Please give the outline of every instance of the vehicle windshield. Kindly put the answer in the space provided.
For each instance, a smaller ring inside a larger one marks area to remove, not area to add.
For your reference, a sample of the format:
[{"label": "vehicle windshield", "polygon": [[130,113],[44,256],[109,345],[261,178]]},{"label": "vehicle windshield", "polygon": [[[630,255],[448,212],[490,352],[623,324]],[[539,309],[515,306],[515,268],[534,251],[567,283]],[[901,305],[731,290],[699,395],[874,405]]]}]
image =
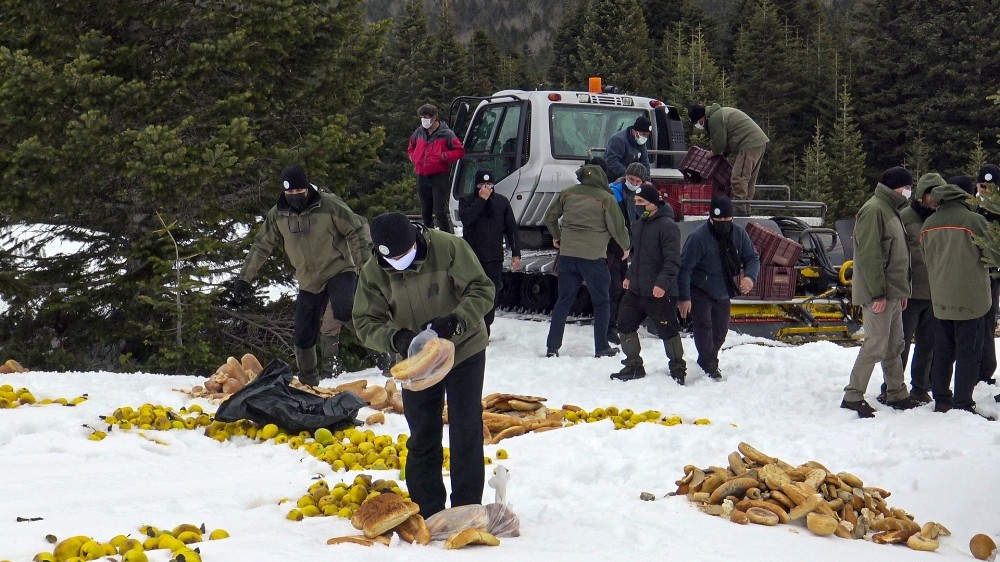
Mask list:
[{"label": "vehicle windshield", "polygon": [[590,152],[592,148],[604,149],[611,135],[632,125],[637,117],[648,113],[642,109],[595,105],[552,105],[549,112],[552,154],[555,158],[568,159],[585,159],[595,156],[603,156],[603,150]]}]

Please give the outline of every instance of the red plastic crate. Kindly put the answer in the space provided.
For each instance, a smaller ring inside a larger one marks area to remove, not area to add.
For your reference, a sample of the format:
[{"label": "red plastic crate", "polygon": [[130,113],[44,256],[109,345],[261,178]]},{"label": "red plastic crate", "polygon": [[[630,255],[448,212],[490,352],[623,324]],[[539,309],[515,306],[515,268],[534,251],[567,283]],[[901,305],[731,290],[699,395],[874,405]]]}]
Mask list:
[{"label": "red plastic crate", "polygon": [[710,200],[713,195],[713,186],[709,184],[668,183],[657,185],[664,200],[674,209],[675,217],[679,219],[689,215],[700,215],[704,216],[708,214],[710,205],[707,201],[703,203],[683,202],[684,199],[701,199]]},{"label": "red plastic crate", "polygon": [[745,297],[749,298],[779,300],[787,300],[794,297],[796,288],[797,272],[794,267],[784,267],[768,265],[762,265],[760,272],[753,288]]},{"label": "red plastic crate", "polygon": [[803,249],[801,245],[750,220],[746,225],[746,230],[754,246],[760,255],[761,264],[788,267],[795,266]]},{"label": "red plastic crate", "polygon": [[712,184],[716,190],[729,194],[730,192],[729,186],[731,180],[732,166],[725,158],[720,155],[709,156],[709,151],[696,147],[691,147],[679,166],[679,170],[692,182],[706,181]]}]

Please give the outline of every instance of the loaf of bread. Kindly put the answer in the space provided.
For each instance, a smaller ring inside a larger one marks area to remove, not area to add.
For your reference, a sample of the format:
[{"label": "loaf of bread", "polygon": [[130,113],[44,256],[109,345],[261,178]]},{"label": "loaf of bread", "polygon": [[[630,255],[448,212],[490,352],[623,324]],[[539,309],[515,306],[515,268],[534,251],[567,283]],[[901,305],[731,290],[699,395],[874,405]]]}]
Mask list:
[{"label": "loaf of bread", "polygon": [[449,372],[454,363],[454,344],[449,340],[441,338],[433,338],[426,343],[420,352],[395,364],[390,370],[393,377],[401,381],[422,380],[433,377],[441,378]]}]

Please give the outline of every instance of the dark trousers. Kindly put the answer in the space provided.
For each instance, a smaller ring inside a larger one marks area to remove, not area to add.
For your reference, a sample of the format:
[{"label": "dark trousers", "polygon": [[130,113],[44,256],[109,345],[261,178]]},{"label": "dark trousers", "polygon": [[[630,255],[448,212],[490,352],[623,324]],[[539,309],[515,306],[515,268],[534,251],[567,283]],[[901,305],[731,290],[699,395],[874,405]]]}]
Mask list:
[{"label": "dark trousers", "polygon": [[447,376],[435,385],[422,391],[402,390],[404,413],[410,432],[407,444],[409,452],[405,468],[407,486],[411,499],[420,506],[420,514],[425,518],[445,509],[446,491],[442,477],[443,453],[443,409],[447,395],[450,445],[451,507],[482,503],[482,495],[485,482],[482,409],[482,394],[486,355],[484,350],[456,365]]},{"label": "dark trousers", "polygon": [[911,391],[921,390],[930,392],[930,374],[934,349],[934,339],[936,327],[931,301],[924,299],[908,299],[907,308],[902,311],[902,317],[904,348],[901,357],[903,368],[907,364],[912,341],[915,346],[913,362],[910,368],[910,383]]},{"label": "dark trousers", "polygon": [[495,287],[495,295],[493,307],[490,310],[484,317],[488,335],[490,333],[491,325],[495,318],[495,313],[500,297],[500,291],[503,263],[502,261],[480,261],[482,267],[487,276],[493,283]]},{"label": "dark trousers", "polygon": [[623,283],[627,270],[627,262],[622,259],[624,252],[616,242],[612,241],[609,245],[607,255],[607,260],[610,277],[609,293],[610,305],[609,329],[618,329],[618,317],[620,304],[626,291],[623,288]]},{"label": "dark trousers", "polygon": [[695,287],[691,287],[692,301],[691,311],[692,321],[692,329],[698,356],[697,364],[708,373],[718,369],[718,354],[727,336],[730,314],[730,299],[715,299],[707,293]]},{"label": "dark trousers", "polygon": [[437,227],[444,232],[452,232],[448,209],[449,205],[449,173],[443,173],[427,176],[417,175],[417,189],[423,224],[429,229],[434,228],[434,220],[436,219]]},{"label": "dark trousers", "polygon": [[677,301],[675,297],[665,296],[661,298],[657,298],[650,296],[643,296],[631,291],[625,291],[618,313],[618,325],[622,333],[636,332],[641,324],[647,317],[653,320],[657,329],[657,336],[665,341],[679,334],[679,324],[677,314]]},{"label": "dark trousers", "polygon": [[995,333],[998,308],[998,293],[1000,293],[1000,280],[991,278],[991,290],[992,300],[991,307],[986,316],[984,323],[984,336],[979,375],[979,381],[987,381],[992,379],[997,367],[997,362],[995,344]]},{"label": "dark trousers", "polygon": [[328,280],[324,289],[321,293],[313,293],[300,290],[297,295],[296,302],[294,326],[294,346],[305,350],[314,347],[317,343],[323,314],[329,301],[334,318],[343,322],[353,331],[352,313],[354,301],[354,296],[358,278],[356,273],[352,271],[344,271]]},{"label": "dark trousers", "polygon": [[[966,320],[951,320],[937,319],[931,375],[932,391],[935,402],[952,405],[956,408],[965,409],[974,407],[973,390],[979,379],[980,360],[982,351],[983,329],[984,316],[976,319]],[[953,369],[954,367],[955,389],[953,394],[951,388]]]},{"label": "dark trousers", "polygon": [[591,260],[559,255],[558,260],[558,298],[553,310],[547,341],[548,349],[559,349],[562,344],[567,317],[581,285],[585,282],[592,301],[594,316],[593,322],[595,351],[608,349],[607,332],[610,314],[610,299],[609,294],[610,276],[606,260],[602,258]]}]

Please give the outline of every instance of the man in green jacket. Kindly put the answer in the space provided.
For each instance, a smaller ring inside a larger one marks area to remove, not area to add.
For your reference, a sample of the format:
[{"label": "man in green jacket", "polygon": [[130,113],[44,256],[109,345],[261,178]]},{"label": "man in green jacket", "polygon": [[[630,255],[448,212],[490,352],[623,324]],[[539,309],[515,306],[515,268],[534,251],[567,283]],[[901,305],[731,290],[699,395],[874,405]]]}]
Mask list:
[{"label": "man in green jacket", "polygon": [[[905,230],[910,259],[911,295],[902,314],[902,323],[904,346],[901,356],[901,363],[905,372],[912,340],[915,345],[913,361],[910,367],[910,397],[923,404],[930,403],[930,371],[933,354],[936,325],[931,303],[930,287],[926,265],[920,243],[920,232],[926,219],[933,214],[938,205],[931,197],[934,188],[945,185],[945,181],[937,174],[924,174],[918,181],[912,198],[900,214]],[[883,382],[879,402],[884,404],[886,384]]]},{"label": "man in green jacket", "polygon": [[[696,128],[705,129],[709,136],[711,153],[721,155],[728,159],[732,165],[731,182],[731,199],[736,200],[752,200],[766,145],[770,140],[755,121],[745,113],[735,108],[721,106],[716,103],[706,107],[693,103],[689,108],[689,118]],[[744,212],[749,212],[747,208],[736,204],[737,208]]]},{"label": "man in green jacket", "polygon": [[900,358],[903,350],[902,320],[901,314],[911,293],[909,252],[904,227],[898,212],[907,204],[913,182],[911,173],[900,166],[885,171],[871,198],[862,206],[857,215],[854,236],[854,264],[852,286],[852,302],[863,309],[864,340],[852,370],[840,407],[854,411],[862,418],[874,417],[875,410],[863,399],[875,365],[880,362],[887,387],[887,406],[904,411],[920,404],[909,397],[906,387]]},{"label": "man in green jacket", "polygon": [[[279,244],[284,250],[294,270],[299,289],[296,299],[294,330],[294,348],[301,383],[314,386],[319,384],[317,344],[323,312],[329,301],[334,316],[354,331],[351,319],[358,270],[370,253],[371,243],[367,223],[364,218],[354,213],[340,197],[330,193],[323,193],[309,182],[302,167],[294,164],[281,173],[282,191],[276,205],[269,210],[233,286],[234,304],[239,305],[252,292],[250,283]],[[377,366],[384,370],[388,367],[388,356],[373,356]]]},{"label": "man in green jacket", "polygon": [[545,223],[553,239],[554,246],[559,249],[558,266],[558,298],[553,310],[547,341],[546,357],[556,357],[562,344],[566,320],[581,284],[585,281],[593,304],[595,357],[610,357],[616,355],[620,349],[610,346],[607,338],[610,313],[610,275],[607,263],[608,242],[613,238],[623,250],[623,260],[628,259],[630,242],[624,220],[602,167],[586,163],[575,172],[580,184],[565,188],[551,204],[545,216]]},{"label": "man in green jacket", "polygon": [[[932,390],[936,412],[946,412],[954,408],[978,414],[989,419],[994,419],[977,411],[972,392],[978,381],[984,332],[983,325],[991,305],[990,282],[988,271],[983,260],[987,253],[975,243],[974,237],[984,236],[987,226],[986,219],[972,210],[968,202],[968,194],[957,185],[948,184],[935,188],[931,196],[939,205],[937,211],[925,221],[921,233],[921,242],[927,266],[934,313],[937,320],[937,327],[931,373]],[[951,387],[953,368],[955,381],[953,394]]]},{"label": "man in green jacket", "polygon": [[484,317],[493,307],[495,288],[468,243],[451,234],[414,225],[401,213],[384,213],[370,223],[375,255],[362,267],[355,297],[354,320],[359,338],[363,344],[379,351],[398,353],[406,357],[417,333],[430,326],[440,338],[450,339],[455,345],[454,367],[441,381],[421,391],[402,390],[405,417],[410,430],[406,476],[409,493],[425,518],[445,508],[446,493],[441,471],[443,460],[442,434],[443,428],[442,414],[447,396],[451,461],[451,507],[481,503],[484,484],[482,418],[482,394],[488,337]]}]

